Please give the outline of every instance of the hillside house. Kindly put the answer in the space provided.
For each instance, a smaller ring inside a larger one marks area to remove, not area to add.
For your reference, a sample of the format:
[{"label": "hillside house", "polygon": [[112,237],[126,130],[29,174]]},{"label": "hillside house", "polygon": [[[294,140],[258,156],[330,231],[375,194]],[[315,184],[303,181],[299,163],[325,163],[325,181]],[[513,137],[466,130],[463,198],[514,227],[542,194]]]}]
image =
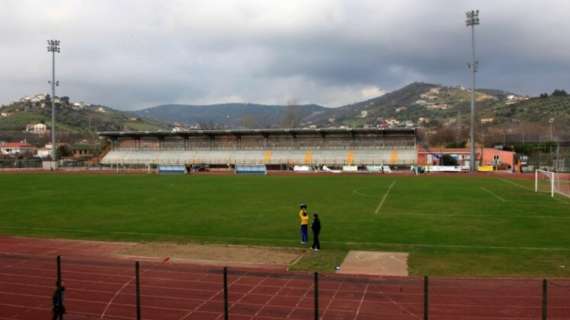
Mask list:
[{"label": "hillside house", "polygon": [[94,157],[99,151],[99,147],[96,145],[89,144],[83,143],[79,143],[71,146],[72,157],[75,159],[86,159]]},{"label": "hillside house", "polygon": [[493,123],[495,119],[491,117],[492,118],[481,118],[480,121],[481,124],[488,124]]},{"label": "hillside house", "polygon": [[48,131],[47,125],[42,123],[36,123],[32,124],[27,124],[26,127],[25,131],[29,133],[40,135],[46,134]]}]

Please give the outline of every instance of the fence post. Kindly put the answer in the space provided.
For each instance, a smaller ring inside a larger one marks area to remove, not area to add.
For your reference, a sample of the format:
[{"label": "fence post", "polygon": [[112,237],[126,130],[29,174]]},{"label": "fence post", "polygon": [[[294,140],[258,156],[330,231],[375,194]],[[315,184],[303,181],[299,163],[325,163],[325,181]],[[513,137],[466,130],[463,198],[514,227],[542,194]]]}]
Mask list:
[{"label": "fence post", "polygon": [[228,275],[228,268],[226,267],[224,267],[223,272],[223,280],[224,300],[224,319],[227,320],[229,319],[228,296],[228,279],[227,281]]},{"label": "fence post", "polygon": [[314,318],[315,320],[319,320],[319,276],[318,272],[315,272],[314,275]]},{"label": "fence post", "polygon": [[542,286],[542,320],[547,320],[548,316],[548,281],[545,279],[543,279]]},{"label": "fence post", "polygon": [[[64,305],[63,296],[63,291],[60,291],[62,288],[61,263],[61,256],[58,255],[56,259],[56,294],[59,295],[60,302],[62,306]],[[63,313],[62,313],[57,316],[57,319],[62,320],[64,319]]]},{"label": "fence post", "polygon": [[135,272],[136,302],[136,319],[139,320],[141,319],[141,313],[140,292],[140,265],[139,261],[135,261]]},{"label": "fence post", "polygon": [[429,318],[429,280],[428,276],[424,276],[424,320],[428,320]]},{"label": "fence post", "polygon": [[57,288],[61,288],[62,283],[61,274],[61,256],[57,256],[56,261],[56,284]]}]

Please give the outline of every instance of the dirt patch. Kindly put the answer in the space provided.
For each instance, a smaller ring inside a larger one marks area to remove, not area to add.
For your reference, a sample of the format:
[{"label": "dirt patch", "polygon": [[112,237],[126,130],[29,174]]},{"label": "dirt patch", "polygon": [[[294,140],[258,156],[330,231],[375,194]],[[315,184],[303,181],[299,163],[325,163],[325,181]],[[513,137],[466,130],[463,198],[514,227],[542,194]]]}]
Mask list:
[{"label": "dirt patch", "polygon": [[140,243],[115,252],[120,256],[149,258],[168,259],[174,262],[185,262],[199,264],[224,265],[231,266],[255,266],[266,267],[270,266],[286,268],[295,261],[299,259],[303,252],[302,250],[294,249],[266,247],[257,247],[230,245],[177,244],[163,243]]},{"label": "dirt patch", "polygon": [[364,251],[350,251],[344,260],[340,267],[339,273],[350,274],[372,275],[395,276],[408,276],[408,253],[388,252]]},{"label": "dirt patch", "polygon": [[172,262],[209,265],[255,267],[286,270],[301,258],[304,252],[302,249],[246,246],[231,245],[187,244],[161,243],[143,243],[121,242],[37,238],[6,236],[0,235],[0,254],[10,254],[52,256],[60,255],[65,257],[86,258],[103,258],[108,257],[135,260],[161,262]]}]

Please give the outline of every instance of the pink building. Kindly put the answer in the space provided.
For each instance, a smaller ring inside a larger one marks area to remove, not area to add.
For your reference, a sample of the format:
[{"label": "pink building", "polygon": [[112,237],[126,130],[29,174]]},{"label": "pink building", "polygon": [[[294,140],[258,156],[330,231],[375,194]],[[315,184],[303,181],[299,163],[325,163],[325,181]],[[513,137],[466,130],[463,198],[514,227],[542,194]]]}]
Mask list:
[{"label": "pink building", "polygon": [[[470,152],[469,148],[431,148],[427,150],[418,146],[417,165],[442,165],[441,159],[444,155],[448,155],[456,159],[459,165],[468,167],[470,158]],[[492,166],[498,169],[512,169],[513,167],[518,166],[516,159],[515,153],[511,151],[505,151],[492,148],[482,148],[478,147],[476,150],[476,158],[479,166]]]}]

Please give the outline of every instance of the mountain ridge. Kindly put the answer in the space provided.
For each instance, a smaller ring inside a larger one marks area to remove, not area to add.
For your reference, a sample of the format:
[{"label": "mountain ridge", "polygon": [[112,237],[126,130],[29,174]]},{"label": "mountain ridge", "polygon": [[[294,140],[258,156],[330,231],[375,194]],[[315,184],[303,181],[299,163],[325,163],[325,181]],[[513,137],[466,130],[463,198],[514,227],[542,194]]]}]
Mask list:
[{"label": "mountain ridge", "polygon": [[[377,97],[335,108],[327,108],[316,104],[296,105],[268,105],[252,103],[227,103],[204,105],[167,104],[129,112],[121,111],[101,105],[72,102],[68,97],[56,98],[57,122],[60,132],[66,131],[94,136],[96,131],[150,131],[163,130],[253,128],[289,128],[293,127],[314,128],[339,127],[409,127],[420,128],[429,135],[434,136],[447,131],[441,140],[466,141],[470,118],[470,108],[471,90],[458,86],[450,86],[421,82],[415,82],[401,88]],[[519,132],[522,136],[546,131],[551,126],[553,131],[570,132],[570,97],[562,90],[557,90],[551,95],[543,94],[539,97],[522,96],[507,91],[492,89],[477,89],[476,94],[476,131],[480,134],[506,135]],[[51,118],[48,94],[23,98],[9,105],[0,107],[0,132],[23,132],[26,124],[43,122],[49,125]]]}]

